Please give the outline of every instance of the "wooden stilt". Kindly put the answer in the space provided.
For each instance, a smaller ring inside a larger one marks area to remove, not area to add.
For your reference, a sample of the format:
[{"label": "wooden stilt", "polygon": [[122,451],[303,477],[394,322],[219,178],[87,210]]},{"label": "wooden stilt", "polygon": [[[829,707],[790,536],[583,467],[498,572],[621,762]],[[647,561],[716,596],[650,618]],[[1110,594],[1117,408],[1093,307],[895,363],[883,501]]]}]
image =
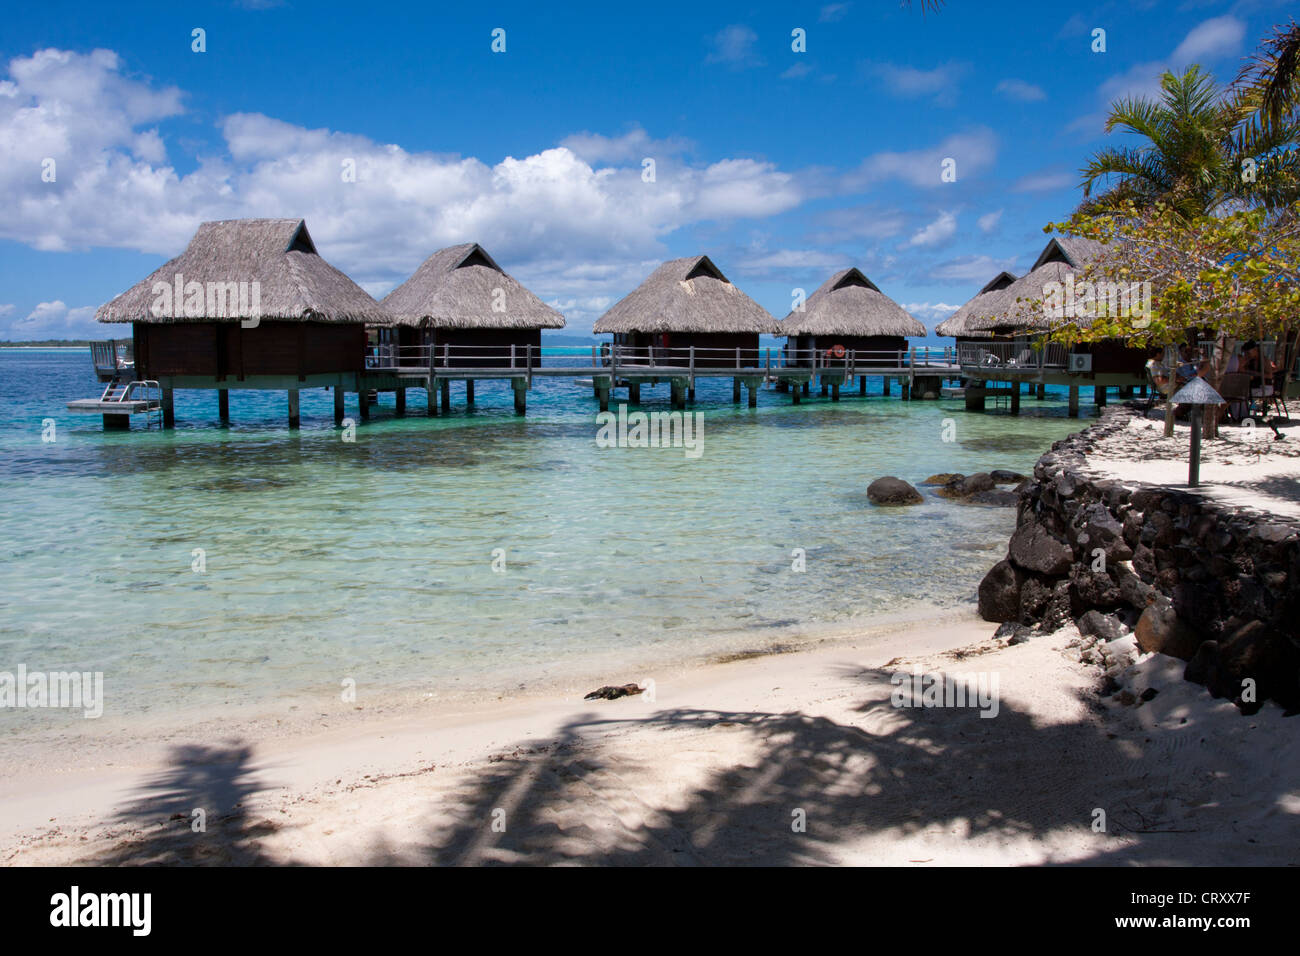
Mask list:
[{"label": "wooden stilt", "polygon": [[341,385],[335,385],[333,388],[334,412],[334,422],[336,427],[341,426],[345,415],[345,391]]},{"label": "wooden stilt", "polygon": [[686,386],[684,381],[680,379],[673,379],[670,381],[671,399],[671,404],[673,409],[684,409],[686,404]]},{"label": "wooden stilt", "polygon": [[890,396],[891,379],[888,375],[883,378],[883,390],[882,394],[886,397]]},{"label": "wooden stilt", "polygon": [[759,382],[755,380],[750,380],[747,384],[748,408],[757,408],[757,400],[758,396]]},{"label": "wooden stilt", "polygon": [[514,394],[514,406],[516,414],[522,416],[526,414],[527,381],[521,378],[512,379],[512,383]]},{"label": "wooden stilt", "polygon": [[107,414],[102,415],[104,431],[115,430],[130,430],[130,416],[123,414]]},{"label": "wooden stilt", "polygon": [[1046,400],[1046,383],[1036,385],[1036,400]]},{"label": "wooden stilt", "polygon": [[449,413],[451,407],[450,394],[450,379],[442,379],[441,384],[441,403],[443,415]]},{"label": "wooden stilt", "polygon": [[737,377],[733,379],[732,400],[734,404],[738,404],[741,399],[741,390],[742,384],[740,378]]},{"label": "wooden stilt", "polygon": [[610,389],[607,379],[602,380],[598,379],[596,386],[600,412],[608,412],[609,408],[609,401]]},{"label": "wooden stilt", "polygon": [[169,429],[175,427],[174,398],[174,389],[169,387],[163,387],[161,397],[163,427]]},{"label": "wooden stilt", "polygon": [[1013,383],[1010,396],[1010,413],[1014,416],[1018,416],[1020,412],[1021,396],[1021,387],[1019,383]]},{"label": "wooden stilt", "polygon": [[1068,417],[1075,418],[1079,418],[1080,392],[1080,388],[1076,385],[1071,385],[1068,389]]},{"label": "wooden stilt", "polygon": [[364,389],[360,389],[357,394],[358,396],[358,405],[359,421],[364,422],[369,421],[370,416],[370,412],[368,392]]},{"label": "wooden stilt", "polygon": [[803,395],[809,395],[811,387],[811,379],[802,382],[801,390]]},{"label": "wooden stilt", "polygon": [[832,402],[838,402],[840,399],[840,385],[839,381],[836,381],[830,385],[831,398]]},{"label": "wooden stilt", "polygon": [[1100,385],[1094,385],[1094,401],[1098,409],[1105,407],[1107,399],[1107,387]]},{"label": "wooden stilt", "polygon": [[438,414],[438,390],[435,382],[431,380],[426,382],[427,417],[436,417]]},{"label": "wooden stilt", "polygon": [[291,430],[300,428],[300,393],[298,389],[288,389],[288,404],[289,426]]},{"label": "wooden stilt", "polygon": [[223,424],[228,424],[230,419],[229,410],[229,389],[218,389],[218,405],[219,421]]},{"label": "wooden stilt", "polygon": [[965,387],[965,410],[975,412],[984,412],[986,408],[986,385],[982,382],[968,382]]},{"label": "wooden stilt", "polygon": [[802,393],[803,395],[803,390],[797,384],[792,390],[792,396],[793,404],[796,405],[800,404]]},{"label": "wooden stilt", "polygon": [[863,375],[859,377],[859,392],[861,396],[866,396],[867,392],[867,376]]},{"label": "wooden stilt", "polygon": [[395,411],[396,415],[401,416],[405,415],[406,405],[406,392],[404,387],[398,387],[395,392]]},{"label": "wooden stilt", "polygon": [[639,382],[628,382],[629,402],[638,405],[641,401],[641,386]]},{"label": "wooden stilt", "polygon": [[475,399],[475,383],[473,379],[466,379],[466,402],[467,406],[473,406]]}]

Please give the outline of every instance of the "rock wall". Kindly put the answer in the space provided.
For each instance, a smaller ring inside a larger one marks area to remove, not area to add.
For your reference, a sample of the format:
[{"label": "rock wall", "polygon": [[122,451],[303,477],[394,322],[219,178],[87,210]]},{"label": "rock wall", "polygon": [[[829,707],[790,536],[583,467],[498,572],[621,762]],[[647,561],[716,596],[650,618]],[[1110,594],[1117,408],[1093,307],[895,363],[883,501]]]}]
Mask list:
[{"label": "rock wall", "polygon": [[1300,523],[1269,515],[1230,510],[1193,490],[1141,485],[1111,479],[1089,467],[1088,456],[1140,412],[1129,406],[1113,406],[1093,425],[1057,443],[1036,464],[1033,478],[1020,486],[1017,523],[1006,558],[991,569],[979,586],[979,611],[985,620],[1049,632],[1073,620],[1082,633],[1110,641],[1133,631],[1142,650],[1162,652],[1189,661],[1184,677],[1206,686],[1214,696],[1233,699],[1244,712],[1253,712],[1269,697],[1292,710],[1300,708]]}]

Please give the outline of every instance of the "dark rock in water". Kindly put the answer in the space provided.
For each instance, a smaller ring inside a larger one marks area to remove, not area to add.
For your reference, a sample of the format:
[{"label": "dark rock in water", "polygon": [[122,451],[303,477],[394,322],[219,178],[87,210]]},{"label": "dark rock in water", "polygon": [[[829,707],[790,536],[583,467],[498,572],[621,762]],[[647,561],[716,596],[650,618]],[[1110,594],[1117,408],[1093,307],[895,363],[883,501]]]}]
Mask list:
[{"label": "dark rock in water", "polygon": [[978,492],[970,496],[969,502],[1002,507],[1015,507],[1018,501],[1017,492],[999,489],[993,490]]},{"label": "dark rock in water", "polygon": [[1011,622],[1018,620],[1020,616],[1020,591],[1024,576],[1008,560],[1001,560],[985,576],[978,587],[978,608],[981,618],[986,621],[998,623]]},{"label": "dark rock in water", "polygon": [[998,484],[1018,484],[1026,480],[1026,476],[1016,472],[1000,469],[995,469],[989,473],[994,482]]},{"label": "dark rock in water", "polygon": [[1168,600],[1158,600],[1146,608],[1139,619],[1135,631],[1136,641],[1144,652],[1158,652],[1185,660],[1191,660],[1201,642],[1200,636],[1180,621],[1175,610]]},{"label": "dark rock in water", "polygon": [[964,498],[980,492],[992,491],[995,485],[991,477],[986,473],[978,473],[968,476],[960,477],[949,482],[936,493],[942,496],[950,498]]},{"label": "dark rock in water", "polygon": [[1063,575],[1069,570],[1073,560],[1073,554],[1069,546],[1054,538],[1035,518],[1031,517],[1017,528],[1010,541],[1009,558],[1021,568],[1051,577]]},{"label": "dark rock in water", "polygon": [[583,700],[601,699],[612,700],[627,696],[642,694],[644,689],[634,683],[618,686],[607,685],[585,695]]},{"label": "dark rock in water", "polygon": [[1086,612],[1077,622],[1079,631],[1083,634],[1096,636],[1107,642],[1119,639],[1124,633],[1123,627],[1115,617],[1104,614],[1094,609]]},{"label": "dark rock in water", "polygon": [[904,505],[921,503],[923,499],[919,492],[907,482],[893,476],[887,476],[874,480],[867,489],[869,500],[876,505]]},{"label": "dark rock in water", "polygon": [[947,485],[956,481],[963,479],[966,475],[959,473],[938,473],[927,478],[920,484],[925,485]]}]

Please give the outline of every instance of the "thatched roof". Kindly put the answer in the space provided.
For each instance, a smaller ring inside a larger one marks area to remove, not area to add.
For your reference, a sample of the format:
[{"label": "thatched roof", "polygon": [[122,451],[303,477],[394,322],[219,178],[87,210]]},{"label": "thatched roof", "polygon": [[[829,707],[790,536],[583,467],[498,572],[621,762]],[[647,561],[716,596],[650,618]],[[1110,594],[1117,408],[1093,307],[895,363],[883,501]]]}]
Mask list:
[{"label": "thatched roof", "polygon": [[925,336],[925,326],[883,293],[857,267],[836,272],[805,301],[803,311],[790,313],[780,322],[784,335],[909,336]]},{"label": "thatched roof", "polygon": [[210,315],[188,315],[183,302],[173,302],[170,311],[158,308],[160,297],[153,289],[158,282],[174,287],[177,275],[182,276],[185,286],[197,281],[205,287],[247,282],[250,303],[252,283],[257,282],[260,319],[341,323],[385,323],[391,320],[375,300],[343,273],[321,259],[302,219],[245,219],[202,223],[184,251],[137,284],[99,308],[96,317],[101,322],[124,322],[165,323],[239,320],[240,315],[218,311]]},{"label": "thatched roof", "polygon": [[721,332],[783,334],[778,321],[760,305],[733,285],[705,254],[668,261],[662,264],[640,285],[608,310],[594,325],[594,333],[658,332]]},{"label": "thatched roof", "polygon": [[1078,272],[1105,249],[1105,244],[1099,241],[1062,236],[1052,238],[1043,249],[1030,272],[1004,288],[977,297],[966,320],[966,328],[972,331],[1001,332],[1016,330],[1044,331],[1061,322],[1043,314],[1042,303],[1047,286],[1052,283],[1064,284],[1067,277]]},{"label": "thatched roof", "polygon": [[1017,277],[1012,273],[1003,270],[991,280],[974,296],[949,317],[935,327],[935,334],[941,336],[982,338],[991,336],[991,332],[971,329],[969,325],[972,317],[989,314],[985,309],[992,300],[984,298],[990,294],[1004,289],[1016,281]]},{"label": "thatched roof", "polygon": [[393,315],[395,323],[440,328],[477,328],[502,329],[565,328],[565,318],[502,269],[478,243],[466,243],[437,251],[425,260],[412,276],[386,296],[381,305]]}]

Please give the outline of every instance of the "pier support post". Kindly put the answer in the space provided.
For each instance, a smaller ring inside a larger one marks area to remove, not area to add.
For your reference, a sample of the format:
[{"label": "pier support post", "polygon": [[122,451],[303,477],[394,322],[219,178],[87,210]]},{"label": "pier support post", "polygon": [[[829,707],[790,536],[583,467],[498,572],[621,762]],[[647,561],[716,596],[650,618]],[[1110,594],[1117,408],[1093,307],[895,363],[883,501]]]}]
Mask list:
[{"label": "pier support post", "polygon": [[1020,412],[1021,396],[1021,387],[1020,383],[1013,383],[1010,396],[1010,413],[1014,416],[1018,416]]},{"label": "pier support post", "polygon": [[1046,387],[1045,383],[1039,383],[1036,388],[1036,399],[1041,401],[1046,399]]},{"label": "pier support post", "polygon": [[1094,400],[1095,404],[1098,409],[1105,407],[1107,398],[1107,387],[1100,385],[1094,385]]},{"label": "pier support post", "polygon": [[473,407],[475,400],[475,383],[473,379],[467,379],[465,387],[466,391],[466,401],[467,407]]},{"label": "pier support post", "polygon": [[336,384],[333,388],[334,422],[336,427],[341,426],[345,415],[345,392],[342,386]]},{"label": "pier support post", "polygon": [[162,396],[161,401],[163,425],[164,428],[174,428],[175,423],[174,404],[174,389],[169,387],[164,387],[162,390]]},{"label": "pier support post", "polygon": [[733,404],[738,404],[741,399],[741,390],[742,384],[739,377],[733,378],[732,398]]},{"label": "pier support post", "polygon": [[802,391],[797,382],[794,388],[791,389],[792,395],[792,403],[795,405],[799,405],[801,400]]},{"label": "pier support post", "polygon": [[105,431],[118,430],[130,430],[130,416],[123,414],[112,414],[106,413],[102,415],[103,423],[103,427]]},{"label": "pier support post", "polygon": [[760,386],[759,380],[751,379],[746,383],[747,387],[748,407],[753,408],[757,407],[758,390]]},{"label": "pier support post", "polygon": [[401,416],[405,415],[406,405],[406,392],[404,387],[398,387],[395,392],[395,411],[396,415]]},{"label": "pier support post", "polygon": [[984,412],[986,408],[986,385],[982,382],[968,382],[965,387],[965,410],[975,412]]},{"label": "pier support post", "polygon": [[639,382],[629,382],[628,386],[629,402],[635,404],[639,404],[641,401],[640,389],[641,387]]},{"label": "pier support post", "polygon": [[526,414],[526,406],[527,384],[526,380],[521,378],[511,379],[514,393],[514,406],[516,414],[521,416]]},{"label": "pier support post", "polygon": [[223,424],[228,424],[230,419],[229,410],[229,389],[218,389],[218,405],[219,421]]},{"label": "pier support post", "polygon": [[1068,417],[1075,418],[1079,418],[1080,392],[1080,388],[1076,385],[1071,385],[1068,389]]},{"label": "pier support post", "polygon": [[673,409],[684,409],[686,404],[686,385],[684,381],[680,379],[675,378],[670,380],[671,400],[671,405]]},{"label": "pier support post", "polygon": [[820,391],[822,397],[826,397],[829,392],[829,384],[824,378],[820,378]]},{"label": "pier support post", "polygon": [[840,385],[839,381],[835,381],[830,385],[831,399],[834,403],[840,401]]},{"label": "pier support post", "polygon": [[442,410],[444,414],[449,413],[451,407],[450,394],[450,379],[443,379],[441,382],[441,400]]},{"label": "pier support post", "polygon": [[1121,386],[1119,390],[1120,398],[1126,400],[1133,398],[1133,386]]},{"label": "pier support post", "polygon": [[292,431],[300,428],[300,393],[298,389],[288,389],[288,405],[289,427]]},{"label": "pier support post", "polygon": [[436,417],[438,413],[437,388],[435,383],[431,380],[427,380],[425,388],[426,392],[427,417]]},{"label": "pier support post", "polygon": [[790,383],[786,380],[781,380],[776,383],[776,391],[782,393],[788,392],[790,388]]},{"label": "pier support post", "polygon": [[867,376],[861,375],[859,378],[859,394],[865,397],[867,393]]},{"label": "pier support post", "polygon": [[604,412],[608,412],[609,408],[610,384],[608,379],[597,379],[595,387],[599,405],[599,411]]},{"label": "pier support post", "polygon": [[364,422],[369,420],[370,415],[368,393],[363,387],[357,391],[359,421]]},{"label": "pier support post", "polygon": [[884,397],[889,397],[891,393],[891,378],[888,376],[883,376],[883,388],[882,393]]},{"label": "pier support post", "polygon": [[692,404],[695,402],[696,392],[695,388],[692,386],[688,386],[687,391],[687,400]]},{"label": "pier support post", "polygon": [[811,386],[811,378],[802,383],[801,390],[803,395],[809,395]]}]

